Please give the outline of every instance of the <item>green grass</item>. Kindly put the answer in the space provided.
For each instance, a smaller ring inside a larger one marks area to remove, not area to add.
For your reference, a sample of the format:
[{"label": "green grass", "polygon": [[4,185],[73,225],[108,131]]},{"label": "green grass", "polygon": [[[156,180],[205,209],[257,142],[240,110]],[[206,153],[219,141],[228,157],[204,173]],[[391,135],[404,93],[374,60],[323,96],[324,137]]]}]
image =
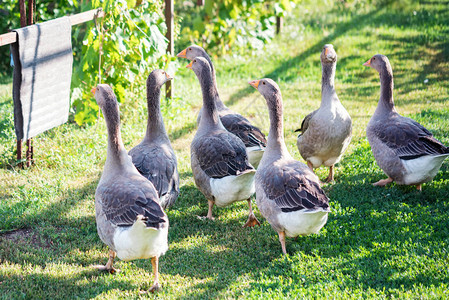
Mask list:
[{"label": "green grass", "polygon": [[[449,146],[449,30],[447,1],[430,1],[420,4],[354,10],[344,9],[327,1],[318,5],[305,2],[296,8],[285,22],[284,32],[262,51],[215,59],[220,93],[226,104],[248,117],[267,134],[268,114],[262,96],[247,84],[248,80],[269,77],[279,82],[284,98],[286,143],[292,155],[300,160],[294,131],[307,113],[319,106],[321,72],[318,55],[324,43],[333,43],[338,55],[336,86],[339,97],[353,118],[354,134],[350,148],[336,169],[336,183],[324,187],[331,201],[332,214],[320,234],[287,241],[287,256],[282,255],[277,235],[255,209],[262,226],[251,229],[241,228],[246,220],[247,207],[244,202],[215,210],[216,221],[203,221],[196,217],[207,213],[207,202],[194,185],[190,165],[189,146],[195,132],[196,115],[201,105],[200,87],[193,72],[184,68],[187,60],[180,60],[180,68],[175,80],[176,101],[166,113],[167,128],[178,158],[181,181],[181,195],[174,207],[167,211],[170,221],[169,250],[160,262],[162,290],[155,298],[269,298],[413,298],[436,299],[449,297],[449,161],[445,162],[433,181],[424,185],[420,194],[411,187],[392,185],[385,188],[373,187],[371,183],[385,177],[376,164],[365,136],[366,125],[376,106],[379,96],[378,73],[361,65],[376,53],[387,54],[394,69],[396,107],[401,114],[412,117],[431,130],[438,139]],[[100,274],[90,266],[107,261],[107,248],[97,236],[94,213],[94,193],[106,158],[106,131],[103,119],[96,125],[84,128],[68,123],[34,138],[36,165],[30,169],[18,170],[13,159],[15,145],[10,80],[5,75],[0,82],[0,298],[10,299],[31,298],[94,298],[106,299],[154,297],[138,293],[150,287],[152,280],[150,261],[115,262],[121,272],[116,275]],[[121,104],[122,134],[127,150],[139,142],[145,130],[146,110],[143,98]],[[317,171],[321,178],[326,177],[327,170],[323,168]]]}]

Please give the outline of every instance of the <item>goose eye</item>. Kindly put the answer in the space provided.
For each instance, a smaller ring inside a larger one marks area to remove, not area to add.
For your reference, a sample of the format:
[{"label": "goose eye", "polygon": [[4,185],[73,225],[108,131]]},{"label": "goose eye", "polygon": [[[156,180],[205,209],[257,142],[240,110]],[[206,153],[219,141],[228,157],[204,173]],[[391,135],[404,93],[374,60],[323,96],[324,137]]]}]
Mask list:
[{"label": "goose eye", "polygon": [[192,50],[190,47],[188,50]]},{"label": "goose eye", "polygon": [[373,57],[373,60],[375,60],[375,57]]},{"label": "goose eye", "polygon": [[197,62],[196,58],[194,61],[195,62]]},{"label": "goose eye", "polygon": [[164,70],[163,72],[162,70],[162,74],[165,74]]},{"label": "goose eye", "polygon": [[261,83],[265,85],[265,82],[263,82]]}]

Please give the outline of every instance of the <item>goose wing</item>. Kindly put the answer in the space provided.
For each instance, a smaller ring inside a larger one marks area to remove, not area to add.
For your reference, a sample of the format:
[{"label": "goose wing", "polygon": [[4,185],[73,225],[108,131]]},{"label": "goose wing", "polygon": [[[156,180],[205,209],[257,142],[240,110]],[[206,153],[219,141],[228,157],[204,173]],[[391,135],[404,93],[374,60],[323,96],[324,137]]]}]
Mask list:
[{"label": "goose wing", "polygon": [[160,205],[156,202],[157,196],[156,191],[150,182],[134,178],[130,178],[123,176],[119,176],[112,182],[106,185],[99,186],[97,190],[97,195],[100,196],[101,205],[108,221],[118,226],[132,226],[136,220],[138,215],[142,215],[145,223],[147,227],[160,228],[162,223],[166,222],[164,213]]},{"label": "goose wing", "polygon": [[292,161],[277,167],[268,168],[265,175],[263,177],[264,191],[270,200],[275,201],[276,205],[284,212],[289,212],[303,210],[329,209],[329,200],[319,185],[319,184],[308,179],[305,174],[300,171],[302,168],[297,161]]},{"label": "goose wing", "polygon": [[238,175],[248,170],[253,170],[254,168],[249,164],[246,149],[241,140],[234,135],[227,132],[223,132],[218,134],[210,135],[204,137],[192,144],[192,149],[195,153],[198,159],[201,168],[210,178],[222,178],[231,175]]},{"label": "goose wing", "polygon": [[177,163],[175,155],[167,151],[160,147],[152,146],[154,147],[135,147],[128,153],[132,158],[133,163],[139,172],[146,178],[152,182],[158,193],[160,198],[173,190],[179,191],[179,179],[177,169]]},{"label": "goose wing", "polygon": [[308,129],[310,120],[314,116],[317,111],[317,109],[306,116],[303,120],[300,128],[295,130],[295,132],[301,132],[303,135],[307,129]]},{"label": "goose wing", "polygon": [[394,150],[397,155],[402,159],[407,160],[413,159],[427,155],[439,155],[449,153],[449,149],[436,139],[433,136],[427,129],[417,122],[411,119],[397,115],[387,121],[388,122],[379,122],[375,129],[376,136],[385,144],[390,148]]},{"label": "goose wing", "polygon": [[226,129],[240,138],[244,143],[246,147],[258,146],[262,147],[266,147],[266,138],[259,128],[254,126],[245,118],[239,114],[228,114],[220,117],[221,121]]}]

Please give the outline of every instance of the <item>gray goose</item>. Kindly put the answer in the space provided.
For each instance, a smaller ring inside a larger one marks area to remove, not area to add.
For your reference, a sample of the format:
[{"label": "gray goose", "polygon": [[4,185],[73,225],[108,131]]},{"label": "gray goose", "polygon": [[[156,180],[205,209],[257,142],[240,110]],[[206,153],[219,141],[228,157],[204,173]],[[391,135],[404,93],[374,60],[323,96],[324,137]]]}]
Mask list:
[{"label": "gray goose", "polygon": [[415,185],[418,190],[422,190],[422,184],[432,180],[436,175],[446,157],[449,156],[449,148],[433,137],[433,136],[427,129],[417,122],[409,118],[401,116],[395,109],[393,98],[393,72],[389,60],[385,55],[376,54],[363,65],[373,68],[379,72],[380,78],[380,98],[376,109],[368,124],[366,131],[368,140],[377,163],[381,169],[385,172],[388,177],[373,184],[376,186],[384,186],[393,181],[400,185]]},{"label": "gray goose", "polygon": [[108,141],[107,156],[103,172],[96,190],[95,197],[97,231],[102,241],[109,246],[109,259],[106,266],[96,267],[102,270],[114,273],[113,263],[115,256],[126,261],[137,259],[150,259],[153,267],[154,283],[150,289],[151,293],[159,289],[159,278],[158,267],[159,257],[165,253],[168,248],[168,234],[169,220],[158,202],[158,196],[153,184],[141,175],[134,166],[124,147],[121,137],[120,128],[120,120],[117,99],[110,86],[103,84],[99,84],[94,91],[96,100],[104,115],[108,132]]},{"label": "gray goose", "polygon": [[132,159],[133,163],[141,174],[146,178],[152,182],[158,192],[160,205],[165,209],[171,206],[176,200],[179,194],[179,179],[176,156],[171,146],[164,124],[162,114],[160,108],[160,94],[162,85],[172,79],[164,70],[156,69],[150,73],[146,82],[147,90],[148,117],[146,134],[143,141],[128,152]]},{"label": "gray goose", "polygon": [[341,158],[350,143],[352,131],[352,121],[348,113],[341,103],[335,90],[334,82],[337,58],[337,54],[331,44],[326,44],[321,53],[322,74],[321,103],[320,107],[305,117],[301,125],[301,129],[297,130],[302,132],[297,139],[297,146],[300,153],[311,169],[320,167],[322,165],[329,167],[329,174],[325,182],[331,182],[334,178],[334,166]]},{"label": "gray goose", "polygon": [[255,169],[249,164],[245,146],[239,138],[226,130],[221,122],[216,109],[216,104],[213,97],[214,94],[212,86],[212,74],[210,66],[206,59],[202,57],[198,57],[193,59],[187,67],[194,71],[200,83],[203,97],[203,107],[201,120],[191,145],[191,165],[194,179],[197,186],[207,199],[209,204],[209,208],[207,218],[212,219],[212,211],[214,204],[220,207],[226,206],[236,201],[240,201],[247,200],[249,207],[249,217],[244,227],[251,227],[260,224],[252,211],[251,200],[250,198],[255,191],[254,182]]},{"label": "gray goose", "polygon": [[292,237],[308,235],[319,231],[326,223],[330,211],[328,198],[320,187],[319,179],[306,165],[293,159],[289,153],[284,141],[283,128],[283,112],[282,97],[279,87],[273,80],[267,78],[251,81],[250,85],[254,87],[265,97],[269,111],[270,125],[267,147],[255,176],[256,194],[256,202],[261,213],[267,220],[278,234],[283,253],[286,255],[285,236]]},{"label": "gray goose", "polygon": [[[244,142],[248,155],[250,163],[256,168],[257,168],[266,146],[266,140],[265,136],[260,129],[252,125],[248,119],[226,107],[224,103],[220,99],[217,86],[216,79],[215,69],[209,56],[203,48],[196,45],[191,45],[176,55],[179,57],[185,58],[192,60],[196,57],[202,57],[207,60],[212,70],[212,77],[213,83],[211,87],[213,99],[215,100],[216,108],[223,126],[230,132],[236,135]],[[197,121],[198,125],[202,115],[200,110]]]}]

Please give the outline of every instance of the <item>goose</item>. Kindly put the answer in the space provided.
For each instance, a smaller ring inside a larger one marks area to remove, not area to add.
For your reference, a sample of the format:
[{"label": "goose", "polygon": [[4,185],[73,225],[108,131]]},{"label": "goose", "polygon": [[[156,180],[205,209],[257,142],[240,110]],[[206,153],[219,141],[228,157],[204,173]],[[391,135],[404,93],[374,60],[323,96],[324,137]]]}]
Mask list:
[{"label": "goose", "polygon": [[177,161],[165,128],[162,115],[160,108],[160,93],[162,85],[172,79],[164,70],[156,69],[150,73],[146,81],[147,91],[148,117],[146,134],[142,142],[130,150],[129,154],[132,158],[133,163],[141,174],[153,183],[159,195],[159,202],[163,209],[170,207],[176,200],[179,194],[179,176],[177,168]]},{"label": "goose", "polygon": [[351,140],[352,128],[352,121],[348,113],[341,103],[335,90],[334,82],[337,58],[336,52],[331,44],[326,44],[321,53],[322,75],[321,104],[319,108],[306,116],[302,122],[300,129],[296,130],[301,132],[297,139],[297,146],[301,155],[306,162],[310,169],[318,168],[322,165],[329,167],[329,174],[325,181],[331,183],[334,179],[334,165],[339,162],[343,154],[347,148]]},{"label": "goose", "polygon": [[[252,125],[248,119],[226,107],[219,97],[216,79],[215,69],[209,56],[203,48],[197,45],[193,45],[188,47],[177,54],[178,57],[185,58],[192,60],[196,57],[202,57],[207,60],[212,70],[212,80],[213,84],[211,86],[213,98],[221,121],[224,127],[230,132],[234,134],[244,142],[250,163],[256,168],[257,168],[266,146],[266,140],[265,136],[260,129]],[[199,125],[202,113],[200,112],[197,119],[197,122]]]},{"label": "goose", "polygon": [[393,70],[387,57],[383,55],[377,54],[362,65],[374,68],[380,75],[380,98],[376,109],[367,126],[366,132],[369,143],[376,161],[379,166],[388,177],[372,184],[376,186],[384,186],[394,181],[400,185],[415,185],[417,190],[421,191],[423,183],[431,181],[436,175],[446,157],[449,157],[449,148],[433,137],[433,135],[427,129],[417,122],[409,118],[401,116],[395,109],[393,98]]},{"label": "goose", "polygon": [[168,250],[168,236],[169,220],[158,202],[158,194],[152,183],[140,174],[133,164],[125,149],[121,138],[119,110],[116,97],[110,86],[100,83],[94,90],[96,100],[104,115],[108,133],[108,145],[105,166],[96,190],[95,199],[97,231],[101,240],[109,247],[109,258],[106,266],[97,266],[98,269],[114,273],[113,262],[116,256],[122,260],[127,261],[138,259],[151,259],[154,277],[153,285],[149,291],[154,292],[160,288],[158,268],[159,258]]},{"label": "goose", "polygon": [[283,108],[281,91],[276,83],[267,77],[263,79],[252,81],[248,83],[255,88],[265,97],[269,112],[270,126],[266,150],[261,161],[255,177],[256,193],[256,203],[261,213],[267,220],[278,234],[283,254],[286,254],[285,237],[303,236],[318,232],[326,223],[330,211],[329,200],[321,188],[319,179],[304,163],[294,160],[288,151],[284,141],[283,128]]},{"label": "goose", "polygon": [[198,188],[204,195],[208,201],[209,206],[207,218],[212,219],[212,211],[214,204],[221,208],[237,201],[247,200],[249,208],[249,218],[243,227],[252,227],[260,224],[253,212],[250,198],[255,191],[254,180],[255,170],[249,162],[245,146],[239,138],[225,129],[218,115],[215,102],[213,97],[214,93],[212,86],[212,72],[208,61],[201,56],[193,59],[187,67],[193,70],[200,82],[203,99],[202,117],[191,145],[191,164],[194,180]]}]

